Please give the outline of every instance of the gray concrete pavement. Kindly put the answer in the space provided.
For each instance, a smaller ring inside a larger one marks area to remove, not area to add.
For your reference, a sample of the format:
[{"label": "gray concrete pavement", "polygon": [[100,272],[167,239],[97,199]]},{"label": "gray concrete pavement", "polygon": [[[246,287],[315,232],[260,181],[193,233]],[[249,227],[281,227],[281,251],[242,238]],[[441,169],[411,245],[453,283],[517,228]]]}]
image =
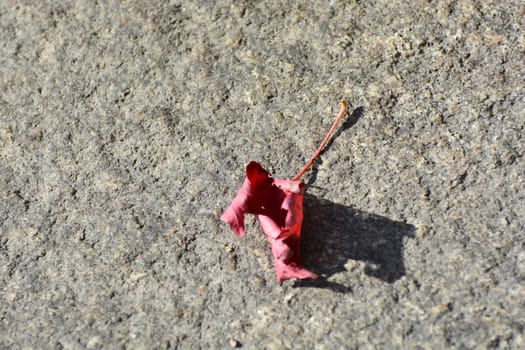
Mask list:
[{"label": "gray concrete pavement", "polygon": [[[3,1],[0,9],[0,348],[207,349],[211,348],[282,349],[391,348],[516,349],[525,347],[525,167],[524,152],[525,62],[524,8],[521,1],[268,1]],[[314,168],[304,178],[309,185],[305,199],[302,249],[305,265],[323,278],[277,284],[269,246],[253,218],[247,219],[247,236],[240,241],[219,218],[244,180],[244,164],[255,159],[277,177],[291,178],[311,156],[337,113],[341,97],[353,103],[349,115]]]}]

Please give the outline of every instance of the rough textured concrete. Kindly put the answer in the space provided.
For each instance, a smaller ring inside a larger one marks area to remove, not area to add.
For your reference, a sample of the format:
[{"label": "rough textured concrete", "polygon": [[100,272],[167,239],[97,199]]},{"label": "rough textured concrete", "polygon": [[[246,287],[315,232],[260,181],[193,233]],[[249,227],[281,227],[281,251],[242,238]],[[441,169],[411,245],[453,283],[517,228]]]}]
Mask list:
[{"label": "rough textured concrete", "polygon": [[[236,347],[278,349],[387,348],[523,348],[525,344],[525,162],[524,158],[525,62],[524,6],[522,1],[332,1],[328,2],[248,1],[3,1],[0,9],[0,348],[164,348],[199,349]],[[350,112],[330,146],[305,178],[309,185],[305,202],[303,253],[306,266],[324,277],[319,280],[276,284],[269,247],[253,219],[247,220],[247,237],[239,241],[218,218],[244,180],[244,165],[253,158],[279,177],[293,177],[314,151],[331,123],[343,96],[353,103]]]}]

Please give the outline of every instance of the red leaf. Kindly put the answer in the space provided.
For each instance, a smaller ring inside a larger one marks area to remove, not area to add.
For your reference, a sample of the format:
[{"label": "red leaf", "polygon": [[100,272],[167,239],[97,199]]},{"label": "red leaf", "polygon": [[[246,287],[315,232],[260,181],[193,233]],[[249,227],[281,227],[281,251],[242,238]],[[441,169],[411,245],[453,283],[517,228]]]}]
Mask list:
[{"label": "red leaf", "polygon": [[235,198],[220,219],[228,223],[234,232],[240,237],[245,235],[244,214],[253,214],[258,220],[263,231],[271,245],[278,283],[293,278],[301,279],[308,278],[316,278],[317,276],[303,267],[300,256],[300,243],[301,227],[303,218],[302,205],[305,185],[303,181],[275,179],[255,161],[251,161],[246,168],[246,179]]}]

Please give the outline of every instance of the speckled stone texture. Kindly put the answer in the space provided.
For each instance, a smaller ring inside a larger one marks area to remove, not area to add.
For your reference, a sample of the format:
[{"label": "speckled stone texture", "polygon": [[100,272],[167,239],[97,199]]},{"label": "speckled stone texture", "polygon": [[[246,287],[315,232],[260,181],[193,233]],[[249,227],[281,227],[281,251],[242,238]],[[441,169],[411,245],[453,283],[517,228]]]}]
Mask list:
[{"label": "speckled stone texture", "polygon": [[[249,349],[283,349],[388,348],[517,349],[525,347],[525,165],[524,154],[525,94],[525,6],[522,1],[232,1],[2,1],[0,8],[0,348],[71,349],[210,349],[238,347]],[[247,220],[247,236],[240,241],[219,218],[244,180],[244,164],[255,159],[277,177],[292,178],[314,152],[337,113],[341,97],[353,104],[334,138],[312,170],[306,174],[302,251],[305,266],[322,277],[318,280],[276,282],[269,246],[253,218]]]}]

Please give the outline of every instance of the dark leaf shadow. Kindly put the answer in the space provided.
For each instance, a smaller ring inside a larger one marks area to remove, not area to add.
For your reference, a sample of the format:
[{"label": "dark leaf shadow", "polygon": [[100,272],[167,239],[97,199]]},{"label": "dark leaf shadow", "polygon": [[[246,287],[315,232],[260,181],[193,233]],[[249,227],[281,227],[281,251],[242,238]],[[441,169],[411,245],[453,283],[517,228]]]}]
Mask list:
[{"label": "dark leaf shadow", "polygon": [[294,287],[307,287],[328,288],[342,293],[351,291],[351,280],[346,284],[332,282],[327,279],[338,272],[346,271],[345,264],[350,260],[357,260],[365,262],[365,273],[388,283],[393,283],[406,274],[403,259],[403,237],[413,238],[415,234],[415,227],[409,224],[392,220],[385,217],[369,213],[322,199],[310,194],[306,194],[304,200],[304,216],[301,240],[301,253],[305,267],[320,276],[317,280],[300,280],[295,282]]}]

